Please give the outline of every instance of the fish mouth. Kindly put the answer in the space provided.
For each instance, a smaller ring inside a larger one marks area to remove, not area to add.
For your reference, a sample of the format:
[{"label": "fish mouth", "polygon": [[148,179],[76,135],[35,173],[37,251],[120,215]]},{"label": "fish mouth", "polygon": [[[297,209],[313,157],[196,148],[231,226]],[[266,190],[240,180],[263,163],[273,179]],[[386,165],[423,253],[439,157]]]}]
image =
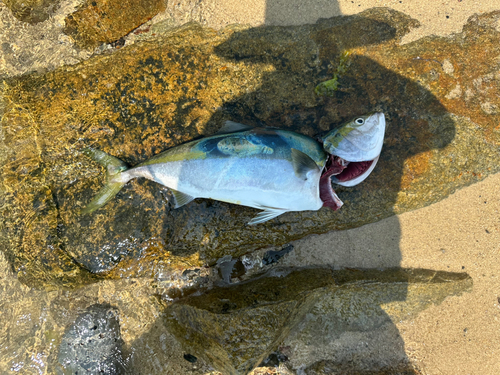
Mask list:
[{"label": "fish mouth", "polygon": [[373,160],[357,162],[350,162],[337,156],[329,155],[323,172],[320,179],[320,198],[322,201],[324,207],[328,207],[336,211],[337,210],[342,207],[343,203],[333,190],[332,183],[333,182],[343,186],[353,186],[364,180],[372,171],[379,157]]},{"label": "fish mouth", "polygon": [[362,182],[370,175],[378,161],[383,144],[386,124],[383,112],[378,112],[358,117],[329,132],[318,139],[328,156],[320,181],[320,198],[325,206],[338,210],[343,204],[332,188],[332,183],[347,187],[352,187]]}]

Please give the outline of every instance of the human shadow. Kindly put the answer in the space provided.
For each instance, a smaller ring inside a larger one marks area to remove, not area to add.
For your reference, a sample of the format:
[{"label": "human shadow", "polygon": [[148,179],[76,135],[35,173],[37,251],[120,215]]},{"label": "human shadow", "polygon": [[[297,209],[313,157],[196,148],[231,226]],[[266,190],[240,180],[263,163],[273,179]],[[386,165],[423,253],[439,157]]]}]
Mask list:
[{"label": "human shadow", "polygon": [[[396,40],[407,28],[393,21],[401,15],[394,12],[377,10],[372,13],[321,20],[314,25],[282,27],[268,26],[238,31],[216,48],[216,53],[229,63],[234,61],[273,66],[265,75],[259,88],[226,102],[209,120],[219,124],[228,119],[254,125],[279,127],[311,135],[327,130],[355,116],[375,111],[385,112],[387,122],[387,131],[381,158],[372,175],[360,185],[352,188],[335,188],[345,204],[338,213],[325,208],[313,214],[333,224],[332,216],[357,227],[372,221],[373,217],[384,218],[395,214],[398,195],[408,182],[404,174],[405,162],[446,146],[455,137],[455,126],[445,107],[422,85],[397,74],[361,53],[353,52],[350,57],[350,66],[338,79],[339,89],[326,96],[315,96],[314,89],[317,84],[332,78],[341,55],[346,51],[368,46],[372,48],[396,48]],[[335,291],[329,297],[331,309],[316,319],[299,322],[275,349],[274,357],[293,360],[298,355],[308,363],[305,373],[416,373],[406,355],[403,340],[395,324],[381,306],[385,304],[407,299],[407,288],[399,286],[396,294],[381,290],[375,302],[369,287],[341,301],[346,305],[341,315],[336,298],[340,298]],[[328,266],[335,269],[358,268],[370,269],[401,267],[401,252],[399,245],[401,230],[399,222],[394,216],[381,231],[376,224],[350,231],[351,237],[343,232],[330,232],[332,243],[327,259],[314,259],[318,236],[312,236],[295,245],[303,254],[309,252],[311,260],[307,265],[296,261],[293,266]],[[130,370],[139,371],[144,365],[142,345],[147,342],[149,348],[157,347],[156,352],[147,354],[155,358],[162,344],[159,335],[161,323],[132,345],[136,354],[130,358]],[[309,220],[308,213],[297,213],[276,218],[269,225],[286,227],[297,221],[297,216]],[[204,350],[188,351],[193,342],[181,334],[178,339],[189,354],[204,357]],[[294,351],[306,338],[312,347],[309,356]],[[203,326],[204,322],[188,316],[183,323],[186,328]],[[197,344],[203,346],[204,336],[217,340],[201,328]],[[239,342],[247,341],[245,334],[228,328]],[[262,329],[278,331],[280,327],[270,324]],[[309,32],[310,39],[298,37],[299,32]],[[299,55],[305,51],[310,52],[310,59]],[[374,203],[372,208],[363,203],[367,200]],[[320,227],[317,232],[325,232],[328,228]],[[256,290],[256,294],[274,291]],[[196,297],[203,301],[204,294]]]},{"label": "human shadow", "polygon": [[[446,146],[455,137],[455,127],[445,108],[424,86],[395,73],[364,54],[356,52],[367,46],[375,50],[379,48],[396,48],[396,41],[408,28],[404,22],[404,17],[395,12],[377,10],[367,14],[338,17],[319,21],[314,25],[292,26],[268,26],[238,31],[215,49],[219,57],[230,63],[236,61],[251,65],[271,66],[264,75],[261,87],[228,101],[214,113],[209,122],[219,124],[228,119],[253,125],[272,126],[292,130],[312,136],[354,117],[374,111],[384,112],[387,120],[387,130],[383,151],[377,167],[369,178],[360,185],[352,188],[338,188],[337,193],[346,205],[337,213],[325,208],[318,212],[287,214],[277,218],[262,227],[246,228],[247,236],[257,236],[271,226],[287,229],[295,222],[296,226],[313,215],[319,224],[322,220],[332,224],[337,218],[355,228],[371,221],[394,215],[398,196],[404,186],[409,183],[404,177],[405,164],[408,160]],[[355,341],[363,340],[362,334],[375,332],[365,327],[379,328],[382,324],[391,334],[382,338],[386,351],[369,354],[371,370],[383,369],[397,360],[402,363],[407,361],[403,341],[391,319],[379,305],[393,301],[404,301],[408,294],[404,290],[380,299],[373,316],[363,316],[363,329],[354,321],[350,324],[337,324],[336,335],[317,336],[317,345],[326,346],[334,344],[340,337],[351,337]],[[398,245],[401,234],[399,222],[393,219],[390,231],[391,245],[383,241],[377,244],[373,237],[360,239],[355,254],[351,247],[348,251],[351,257],[332,256],[334,268],[357,268],[400,267],[401,251]],[[186,225],[180,225],[190,235],[201,228],[204,221],[224,220],[235,215],[220,215],[233,206],[223,203],[213,203],[213,209],[203,216],[196,215],[196,209],[189,206],[181,207],[171,219],[182,223],[183,216],[187,216]],[[363,358],[367,351],[357,351],[355,344],[344,357],[316,358],[316,362],[327,361],[345,371],[360,371],[359,364],[367,365]],[[318,97],[314,92],[316,85],[332,78],[336,71],[340,57],[346,50],[352,50],[349,68],[338,77],[339,89]],[[332,243],[332,254],[344,253],[345,249]],[[336,228],[318,225],[318,234]],[[220,232],[232,230],[231,223],[224,223],[228,229],[222,228]],[[270,245],[281,240],[267,239]],[[196,220],[197,225],[190,225],[189,220]],[[365,201],[373,202],[373,206],[366,206]],[[199,210],[205,210],[206,199]],[[161,342],[156,342],[158,351],[162,346]],[[251,213],[238,207],[239,211]],[[306,32],[310,38],[302,37]],[[310,252],[314,251],[311,241]],[[154,336],[157,331],[148,333]]]},{"label": "human shadow", "polygon": [[[363,212],[367,215],[393,216],[399,192],[409,182],[403,178],[405,165],[409,159],[446,146],[455,137],[455,126],[445,107],[422,85],[393,72],[369,57],[354,52],[350,57],[350,67],[338,78],[339,89],[326,96],[303,100],[297,92],[311,89],[308,79],[317,84],[332,78],[341,55],[347,51],[369,45],[376,49],[378,45],[394,41],[402,35],[396,26],[378,20],[372,15],[343,16],[317,22],[309,33],[320,50],[300,69],[295,65],[303,62],[294,54],[303,49],[295,35],[296,27],[260,27],[237,32],[227,41],[216,48],[217,54],[229,61],[244,61],[250,64],[272,64],[275,69],[264,77],[263,84],[259,89],[229,101],[214,115],[213,120],[219,122],[228,119],[254,125],[279,127],[311,135],[329,129],[355,116],[377,111],[383,112],[387,120],[386,136],[381,157],[372,175],[359,186],[348,188],[335,187],[345,205],[338,214],[324,209],[317,214],[325,216],[340,215],[351,219],[353,227],[365,224]],[[342,357],[317,359],[340,371],[384,370],[391,366],[404,366],[409,362],[404,350],[404,343],[395,326],[379,305],[376,317],[386,324],[386,330],[391,333],[382,338],[385,351],[367,351],[355,346]],[[389,231],[380,234],[378,239],[363,238],[358,240],[355,254],[349,249],[350,257],[332,255],[332,263],[337,268],[349,267],[358,268],[400,267],[401,251],[398,245],[402,232],[397,218]],[[358,329],[354,325],[345,325],[343,333],[359,340],[365,339],[377,346],[377,340],[367,339],[370,330]],[[332,346],[342,335],[335,337],[316,337],[317,346]],[[367,207],[362,203],[365,197],[377,198],[384,201],[383,207]],[[279,3],[269,3],[270,14],[279,14]],[[344,254],[346,249],[331,245],[331,252]],[[407,293],[399,293],[396,299],[404,302]],[[388,295],[386,303],[394,301],[394,295]],[[270,18],[269,23],[277,22],[278,18]],[[378,328],[379,322],[373,321],[373,326]],[[315,251],[312,243],[308,251]],[[410,364],[404,371],[412,371]],[[336,322],[325,322],[325,327]]]}]

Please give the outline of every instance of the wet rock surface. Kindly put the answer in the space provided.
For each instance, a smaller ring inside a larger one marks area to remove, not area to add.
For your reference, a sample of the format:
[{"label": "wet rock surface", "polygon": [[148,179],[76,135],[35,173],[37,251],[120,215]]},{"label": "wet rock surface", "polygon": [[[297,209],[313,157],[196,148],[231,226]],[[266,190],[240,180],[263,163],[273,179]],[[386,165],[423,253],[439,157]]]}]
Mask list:
[{"label": "wet rock surface", "polygon": [[[218,33],[193,24],[169,31],[110,54],[100,55],[74,67],[58,69],[54,72],[11,79],[3,81],[1,158],[2,172],[0,241],[14,269],[23,282],[36,286],[82,285],[100,277],[147,276],[214,263],[225,255],[236,258],[265,246],[279,246],[306,235],[356,227],[439,201],[456,190],[498,171],[500,135],[498,128],[498,54],[500,33],[495,27],[499,12],[471,18],[462,33],[446,38],[429,37],[401,47],[397,41],[417,22],[400,13],[385,9],[374,9],[355,16],[333,18],[310,25],[294,27],[228,28]],[[200,199],[173,211],[165,188],[146,180],[131,181],[105,208],[84,217],[77,213],[104,184],[104,171],[78,151],[89,144],[134,165],[172,146],[216,132],[226,119],[257,125],[278,126],[311,135],[330,129],[343,121],[374,110],[385,112],[388,126],[381,158],[373,174],[358,187],[336,189],[345,204],[338,213],[324,208],[317,212],[288,213],[260,226],[246,226],[257,210],[214,201]],[[342,53],[349,51],[348,69],[338,78],[338,90],[320,97],[313,92],[318,83],[331,79]]]},{"label": "wet rock surface", "polygon": [[[2,324],[0,328],[0,374],[42,372],[53,374],[64,371],[59,359],[67,360],[68,369],[82,363],[75,358],[74,353],[82,354],[89,346],[85,346],[85,341],[95,330],[86,330],[82,323],[94,321],[99,324],[99,333],[108,329],[108,333],[98,338],[104,346],[99,348],[114,348],[109,338],[114,336],[123,340],[122,351],[123,366],[128,374],[206,374],[209,370],[207,365],[199,359],[196,364],[198,371],[192,371],[193,365],[181,358],[184,353],[173,335],[166,331],[162,322],[158,319],[164,308],[153,295],[158,292],[158,280],[154,281],[148,278],[120,280],[105,280],[70,291],[61,289],[54,291],[36,290],[21,284],[12,272],[4,256],[0,252],[0,310],[2,314]],[[72,345],[78,340],[83,344],[70,355],[62,356],[64,343]],[[108,306],[112,306],[110,318],[104,312]],[[101,364],[107,364],[105,359]]]},{"label": "wet rock surface", "polygon": [[75,321],[67,330],[62,338],[59,350],[58,361],[60,366],[57,370],[57,374],[75,374],[82,373],[118,375],[125,373],[124,365],[122,355],[122,342],[118,317],[118,310],[109,305],[97,304],[89,307]]},{"label": "wet rock surface", "polygon": [[[191,296],[180,300],[167,308],[164,320],[168,330],[176,336],[186,351],[207,361],[224,374],[245,374],[261,363],[278,345],[293,358],[290,367],[297,369],[304,363],[315,363],[314,358],[331,358],[330,368],[355,373],[377,371],[391,373],[397,369],[411,370],[404,351],[404,344],[392,322],[410,318],[431,305],[441,303],[447,296],[458,295],[472,289],[472,279],[465,273],[455,273],[417,269],[361,270],[334,270],[327,268],[293,269],[276,268],[259,278],[226,287],[217,287],[199,296]],[[309,374],[317,373],[310,369]],[[376,342],[383,342],[382,347]]]}]

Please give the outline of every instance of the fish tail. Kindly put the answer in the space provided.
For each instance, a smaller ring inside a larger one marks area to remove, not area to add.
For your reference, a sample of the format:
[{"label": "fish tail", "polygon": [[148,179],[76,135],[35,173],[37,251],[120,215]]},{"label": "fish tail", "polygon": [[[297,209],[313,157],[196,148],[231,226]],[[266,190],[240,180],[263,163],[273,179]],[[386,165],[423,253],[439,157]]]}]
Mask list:
[{"label": "fish tail", "polygon": [[125,162],[102,151],[90,148],[86,148],[82,150],[83,154],[89,157],[101,165],[106,168],[106,182],[102,189],[98,192],[91,202],[87,206],[81,210],[81,214],[88,214],[102,207],[118,193],[121,189],[131,178],[122,174],[130,167]]}]

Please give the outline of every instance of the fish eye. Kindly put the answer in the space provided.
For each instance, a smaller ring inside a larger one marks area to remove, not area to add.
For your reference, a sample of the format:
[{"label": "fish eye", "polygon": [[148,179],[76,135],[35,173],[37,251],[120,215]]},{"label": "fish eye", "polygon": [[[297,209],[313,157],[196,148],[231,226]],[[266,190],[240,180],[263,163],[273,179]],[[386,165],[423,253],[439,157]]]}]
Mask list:
[{"label": "fish eye", "polygon": [[357,118],[355,121],[356,124],[359,125],[363,125],[364,123],[364,119],[362,118]]}]

